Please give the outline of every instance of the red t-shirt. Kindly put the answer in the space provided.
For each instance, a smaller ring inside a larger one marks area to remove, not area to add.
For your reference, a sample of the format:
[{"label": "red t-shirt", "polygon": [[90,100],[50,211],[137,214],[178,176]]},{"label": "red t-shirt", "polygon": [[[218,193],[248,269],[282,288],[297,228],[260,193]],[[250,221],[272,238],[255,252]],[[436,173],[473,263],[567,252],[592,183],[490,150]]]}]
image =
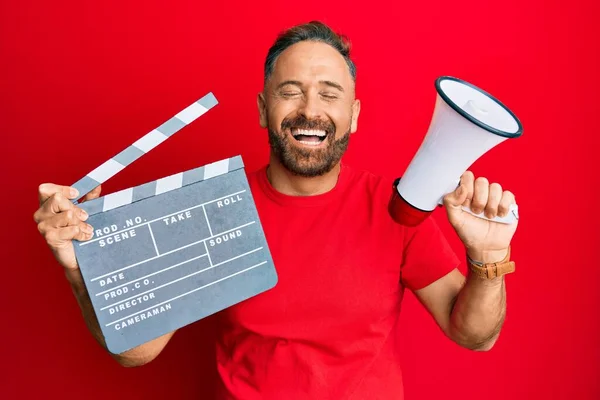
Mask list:
[{"label": "red t-shirt", "polygon": [[304,197],[290,196],[279,193],[269,184],[265,167],[247,176],[278,275],[278,283],[274,288],[225,310],[220,315],[220,332],[217,345],[217,366],[222,381],[220,398],[249,400],[344,399],[402,399],[403,385],[397,349],[397,324],[404,288],[417,289],[424,287],[445,275],[458,265],[459,261],[433,220],[429,218],[417,228],[407,229],[393,222],[387,210],[393,182],[343,165],[336,187],[326,194]]}]

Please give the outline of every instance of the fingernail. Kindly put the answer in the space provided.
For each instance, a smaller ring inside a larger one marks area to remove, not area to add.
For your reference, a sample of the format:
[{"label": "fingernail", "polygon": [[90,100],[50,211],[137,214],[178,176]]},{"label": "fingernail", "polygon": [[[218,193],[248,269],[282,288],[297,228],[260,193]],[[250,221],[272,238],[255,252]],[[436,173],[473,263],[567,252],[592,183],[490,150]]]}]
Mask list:
[{"label": "fingernail", "polygon": [[89,215],[88,214],[85,210],[81,209],[80,210],[80,219],[84,221],[88,218]]},{"label": "fingernail", "polygon": [[77,189],[73,188],[71,188],[70,191],[70,196],[73,197],[77,197],[79,195],[79,191]]},{"label": "fingernail", "polygon": [[85,233],[88,233],[89,234],[93,232],[93,229],[91,225],[87,224],[85,224],[83,229]]}]

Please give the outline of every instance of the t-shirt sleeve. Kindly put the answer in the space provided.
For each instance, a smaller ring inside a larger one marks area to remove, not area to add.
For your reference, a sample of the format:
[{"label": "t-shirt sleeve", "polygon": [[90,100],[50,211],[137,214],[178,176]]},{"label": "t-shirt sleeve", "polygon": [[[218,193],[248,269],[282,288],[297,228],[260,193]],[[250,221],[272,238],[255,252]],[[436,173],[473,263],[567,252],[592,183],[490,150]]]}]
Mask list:
[{"label": "t-shirt sleeve", "polygon": [[417,290],[425,287],[446,275],[460,265],[460,260],[454,251],[433,217],[430,216],[418,226],[414,228],[409,228],[405,233],[403,260],[401,271],[401,280],[403,285],[411,290]]}]

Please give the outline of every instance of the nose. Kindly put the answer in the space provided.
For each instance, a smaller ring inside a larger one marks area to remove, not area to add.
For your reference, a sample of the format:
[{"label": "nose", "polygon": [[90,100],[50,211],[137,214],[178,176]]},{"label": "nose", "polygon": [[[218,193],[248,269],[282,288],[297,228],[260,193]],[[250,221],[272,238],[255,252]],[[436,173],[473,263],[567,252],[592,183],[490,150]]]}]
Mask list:
[{"label": "nose", "polygon": [[318,94],[311,91],[304,96],[304,99],[300,106],[299,113],[309,120],[319,119],[322,115],[322,111],[320,103],[318,98]]}]

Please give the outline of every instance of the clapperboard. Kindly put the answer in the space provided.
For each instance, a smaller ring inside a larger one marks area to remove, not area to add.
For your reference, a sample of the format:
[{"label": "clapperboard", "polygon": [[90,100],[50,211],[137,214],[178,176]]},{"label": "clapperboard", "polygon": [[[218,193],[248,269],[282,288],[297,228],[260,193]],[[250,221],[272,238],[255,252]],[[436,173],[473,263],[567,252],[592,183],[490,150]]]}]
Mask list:
[{"label": "clapperboard", "polygon": [[[109,351],[120,353],[264,292],[276,284],[277,276],[246,176],[241,156],[236,156],[78,204],[90,215],[87,222],[94,227],[94,236],[88,241],[74,241],[76,257]],[[72,185],[83,195],[103,183],[137,159],[218,104],[214,95],[209,93]]]}]

